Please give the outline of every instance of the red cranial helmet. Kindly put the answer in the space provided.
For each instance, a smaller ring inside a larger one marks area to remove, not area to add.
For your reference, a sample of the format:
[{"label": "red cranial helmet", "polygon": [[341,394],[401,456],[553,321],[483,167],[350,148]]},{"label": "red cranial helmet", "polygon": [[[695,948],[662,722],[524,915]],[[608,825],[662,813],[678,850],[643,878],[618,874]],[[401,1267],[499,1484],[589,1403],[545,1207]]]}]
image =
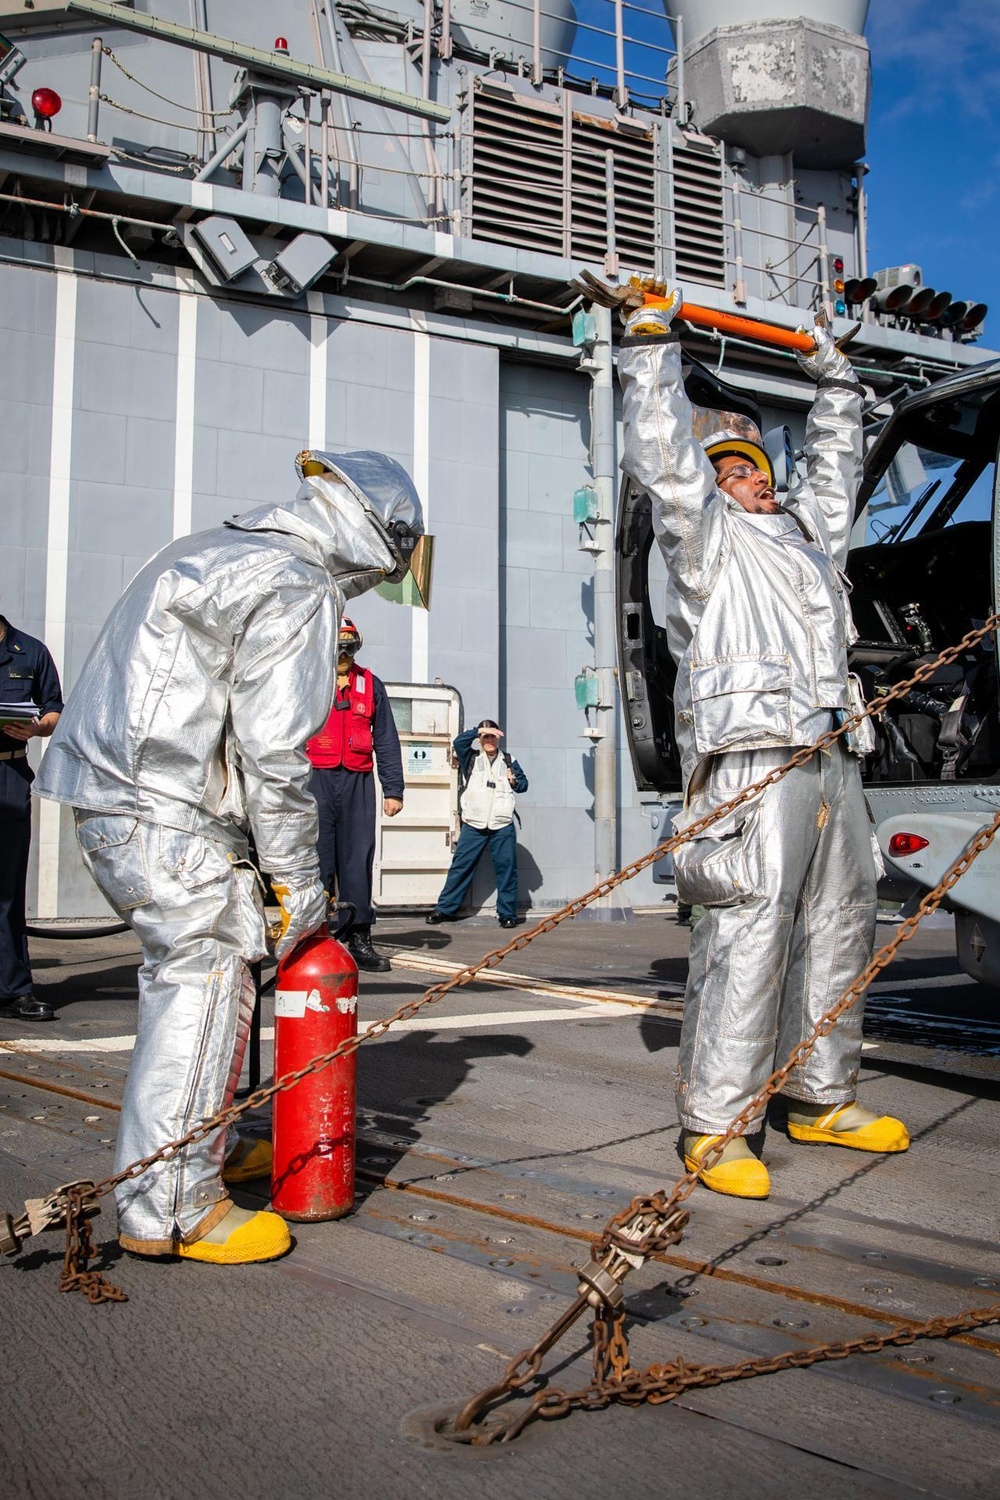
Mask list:
[{"label": "red cranial helmet", "polygon": [[353,656],[359,651],[363,643],[363,639],[361,633],[352,620],[345,616],[341,622],[338,640],[338,654]]}]

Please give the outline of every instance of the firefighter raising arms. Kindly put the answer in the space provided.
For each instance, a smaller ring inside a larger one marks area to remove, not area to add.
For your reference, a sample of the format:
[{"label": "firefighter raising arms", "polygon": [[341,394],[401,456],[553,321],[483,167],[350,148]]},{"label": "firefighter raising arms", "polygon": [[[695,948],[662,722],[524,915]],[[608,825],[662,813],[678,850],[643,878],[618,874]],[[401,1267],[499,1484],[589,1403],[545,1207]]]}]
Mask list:
[{"label": "firefighter raising arms", "polygon": [[[758,430],[745,418],[718,412],[718,429],[699,442],[682,378],[680,345],[670,325],[681,298],[675,292],[636,308],[628,318],[618,366],[623,391],[624,471],[650,496],[655,532],[667,569],[667,642],[679,669],[673,704],[686,793],[677,831],[751,784],[842,720],[851,702],[846,650],[855,636],[843,575],[861,470],[861,392],[854,371],[823,325],[815,327],[813,352],[795,356],[818,389],[805,426],[805,471],[780,495]],[[857,755],[841,740],[680,849],[675,857],[678,899],[706,910],[693,932],[677,1077],[685,1163],[692,1171],[766,1079],[869,960],[875,931],[876,875]],[[861,1016],[854,1010],[841,1018],[784,1085],[790,1138],[877,1152],[905,1150],[910,1139],[901,1121],[863,1109],[856,1099],[861,1049]],[[698,1174],[706,1187],[733,1196],[764,1198],[770,1187],[767,1168],[741,1137]]]}]

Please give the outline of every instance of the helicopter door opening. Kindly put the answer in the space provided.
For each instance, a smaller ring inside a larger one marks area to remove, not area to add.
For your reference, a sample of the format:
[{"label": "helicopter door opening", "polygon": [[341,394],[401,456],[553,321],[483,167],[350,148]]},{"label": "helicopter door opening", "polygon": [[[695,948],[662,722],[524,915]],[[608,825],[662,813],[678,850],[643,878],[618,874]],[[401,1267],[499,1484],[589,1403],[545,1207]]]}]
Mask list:
[{"label": "helicopter door opening", "polygon": [[617,580],[619,677],[628,742],[637,789],[665,794],[681,790],[680,762],[674,735],[673,700],[676,668],[666,643],[666,576],[662,555],[654,539],[649,496],[625,477],[619,497],[616,560]]}]

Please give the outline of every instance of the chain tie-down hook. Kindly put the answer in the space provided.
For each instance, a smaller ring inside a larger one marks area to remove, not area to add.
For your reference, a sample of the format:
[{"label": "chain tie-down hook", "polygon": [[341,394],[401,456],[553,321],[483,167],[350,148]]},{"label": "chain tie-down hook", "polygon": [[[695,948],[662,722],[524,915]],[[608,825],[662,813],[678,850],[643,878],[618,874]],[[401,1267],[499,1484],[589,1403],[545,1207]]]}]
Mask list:
[{"label": "chain tie-down hook", "polygon": [[[628,1344],[624,1331],[624,1280],[631,1270],[639,1268],[649,1256],[681,1242],[690,1211],[667,1205],[667,1194],[660,1192],[633,1204],[621,1223],[610,1224],[599,1241],[593,1242],[590,1262],[578,1269],[579,1281],[577,1298],[537,1344],[512,1361],[499,1382],[474,1396],[456,1417],[450,1433],[459,1441],[477,1442],[512,1441],[536,1415],[550,1418],[563,1415],[570,1407],[560,1392],[538,1391],[526,1410],[489,1428],[482,1434],[473,1434],[472,1428],[493,1402],[503,1396],[516,1393],[538,1375],[543,1357],[590,1308],[595,1311],[592,1333],[594,1348],[595,1387],[605,1381],[608,1371],[620,1382],[630,1371]],[[612,1332],[608,1332],[608,1316],[612,1321]]]},{"label": "chain tie-down hook", "polygon": [[609,1228],[593,1248],[592,1259],[579,1271],[580,1279],[578,1291],[593,1309],[617,1313],[624,1303],[624,1279],[632,1269],[638,1269],[651,1254],[663,1251],[680,1242],[690,1216],[687,1209],[672,1208],[666,1212],[666,1195],[660,1192],[636,1207],[621,1225]]},{"label": "chain tie-down hook", "polygon": [[[854,1352],[874,1352],[892,1344],[910,1342],[919,1337],[941,1337],[1000,1320],[1000,1305],[918,1324],[905,1324],[884,1335],[869,1335],[846,1343],[821,1345],[729,1366],[688,1366],[681,1360],[636,1372],[630,1365],[624,1322],[624,1294],[620,1284],[634,1263],[679,1239],[688,1213],[678,1207],[698,1183],[698,1170],[687,1171],[668,1192],[639,1197],[609,1221],[583,1274],[578,1298],[533,1348],[511,1361],[501,1381],[474,1396],[457,1415],[450,1434],[457,1441],[482,1445],[511,1441],[536,1417],[560,1417],[576,1407],[595,1409],[616,1400],[627,1404],[670,1401],[692,1386],[706,1386],[846,1356]],[[951,889],[1000,832],[999,810],[988,826],[979,831],[891,938],[871,959],[867,966],[771,1076],[702,1160],[715,1161],[729,1141],[741,1136],[817,1043],[866,991],[871,982],[916,930],[922,918],[936,910]],[[612,1311],[613,1331],[609,1336],[604,1316],[596,1317],[592,1330],[594,1375],[587,1388],[571,1393],[543,1387],[522,1412],[507,1417],[494,1413],[489,1423],[482,1421],[492,1403],[517,1393],[540,1371],[541,1359],[595,1300]],[[622,1254],[618,1261],[607,1253],[615,1249]]]},{"label": "chain tie-down hook", "polygon": [[95,1181],[80,1179],[62,1185],[45,1197],[26,1200],[24,1212],[16,1218],[6,1212],[0,1219],[0,1253],[12,1257],[19,1253],[25,1240],[46,1231],[66,1228],[66,1246],[59,1291],[81,1290],[91,1303],[128,1300],[123,1291],[106,1280],[100,1271],[86,1269],[94,1254],[90,1219],[100,1213]]}]

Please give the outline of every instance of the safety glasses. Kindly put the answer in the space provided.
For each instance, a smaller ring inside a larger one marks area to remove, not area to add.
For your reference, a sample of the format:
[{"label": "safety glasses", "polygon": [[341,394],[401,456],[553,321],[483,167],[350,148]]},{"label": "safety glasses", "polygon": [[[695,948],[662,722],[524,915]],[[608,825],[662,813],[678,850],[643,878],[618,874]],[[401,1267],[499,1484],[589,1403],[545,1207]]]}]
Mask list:
[{"label": "safety glasses", "polygon": [[731,480],[748,478],[758,473],[762,473],[767,478],[770,484],[770,478],[765,471],[755,466],[747,465],[740,465],[728,471],[723,478],[719,479],[718,483],[722,484]]}]

